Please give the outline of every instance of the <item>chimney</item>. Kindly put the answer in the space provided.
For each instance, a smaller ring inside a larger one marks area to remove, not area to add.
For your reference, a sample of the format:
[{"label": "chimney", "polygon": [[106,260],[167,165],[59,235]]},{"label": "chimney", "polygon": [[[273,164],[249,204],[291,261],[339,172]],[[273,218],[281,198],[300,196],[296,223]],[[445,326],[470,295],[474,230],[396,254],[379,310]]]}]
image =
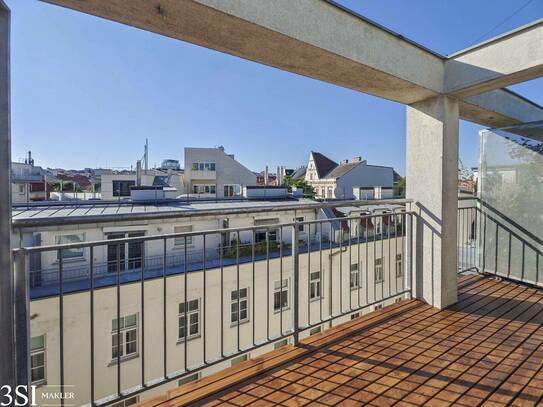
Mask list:
[{"label": "chimney", "polygon": [[281,168],[279,165],[277,168],[276,178],[276,182],[277,186],[280,186],[282,183],[282,179]]},{"label": "chimney", "polygon": [[218,149],[223,152],[225,151],[224,146],[218,146]]},{"label": "chimney", "polygon": [[264,185],[268,186],[268,166],[265,166],[264,177]]},{"label": "chimney", "polygon": [[362,160],[361,156],[355,156],[354,158],[353,156],[352,162],[354,163],[361,162]]},{"label": "chimney", "polygon": [[141,186],[141,181],[142,169],[141,160],[137,160],[136,167],[136,184],[137,186]]}]

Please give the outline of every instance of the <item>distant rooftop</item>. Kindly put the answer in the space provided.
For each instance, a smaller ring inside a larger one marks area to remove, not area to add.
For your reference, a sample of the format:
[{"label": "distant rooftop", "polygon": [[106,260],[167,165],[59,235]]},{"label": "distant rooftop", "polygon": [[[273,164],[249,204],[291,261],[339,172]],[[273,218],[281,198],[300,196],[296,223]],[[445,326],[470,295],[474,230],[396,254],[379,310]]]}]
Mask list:
[{"label": "distant rooftop", "polygon": [[115,202],[111,201],[100,202],[42,203],[38,205],[17,205],[13,207],[12,215],[14,227],[30,227],[67,224],[103,222],[112,222],[128,220],[139,220],[188,216],[199,214],[207,214],[211,215],[215,212],[233,211],[268,212],[282,210],[295,209],[303,205],[319,205],[319,202],[306,198],[294,198],[290,197],[282,199],[252,200],[234,200],[200,201],[188,202],[184,200],[166,200],[155,202]]}]

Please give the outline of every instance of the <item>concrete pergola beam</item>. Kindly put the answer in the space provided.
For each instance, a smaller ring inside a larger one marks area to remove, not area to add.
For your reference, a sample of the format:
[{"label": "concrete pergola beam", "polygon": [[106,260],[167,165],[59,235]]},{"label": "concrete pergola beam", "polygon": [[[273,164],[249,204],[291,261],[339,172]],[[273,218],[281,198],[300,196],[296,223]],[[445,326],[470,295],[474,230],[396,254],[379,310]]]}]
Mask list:
[{"label": "concrete pergola beam", "polygon": [[235,1],[213,0],[163,0],[159,2],[144,0],[131,0],[128,8],[126,0],[43,0],[49,3],[59,5],[230,54],[288,71],[395,101],[408,104],[437,95],[442,91],[444,67],[441,58],[425,49],[403,39],[399,36],[326,1],[304,0],[241,0]]},{"label": "concrete pergola beam", "polygon": [[543,75],[543,19],[454,54],[447,58],[445,72],[445,93],[462,98],[505,87],[513,84],[530,80]]},{"label": "concrete pergola beam", "polygon": [[543,109],[538,105],[514,92],[504,89],[499,89],[477,95],[465,97],[459,100],[460,117],[469,121],[484,125],[490,127],[503,127],[521,123],[543,120]]},{"label": "concrete pergola beam", "polygon": [[[475,47],[472,52],[456,56],[457,60],[449,60],[389,30],[330,1],[320,0],[163,0],[156,2],[145,0],[131,0],[128,8],[126,0],[41,0],[47,2],[223,52],[284,70],[408,105],[447,93],[445,87],[468,81],[472,72],[480,73],[481,69],[475,65],[470,67],[463,59],[483,51]],[[500,90],[495,90],[492,94],[465,99],[459,95],[452,95],[460,98],[460,118],[493,127],[543,119],[543,110],[536,105],[529,106],[529,114],[525,114],[526,101]],[[513,61],[506,71],[511,79],[515,70]],[[533,35],[541,31],[536,27],[520,34]],[[501,44],[514,40],[512,36],[496,43]],[[502,105],[492,103],[498,100],[507,101]],[[492,89],[496,86],[498,79],[494,78]],[[537,74],[532,68],[531,75]]]}]

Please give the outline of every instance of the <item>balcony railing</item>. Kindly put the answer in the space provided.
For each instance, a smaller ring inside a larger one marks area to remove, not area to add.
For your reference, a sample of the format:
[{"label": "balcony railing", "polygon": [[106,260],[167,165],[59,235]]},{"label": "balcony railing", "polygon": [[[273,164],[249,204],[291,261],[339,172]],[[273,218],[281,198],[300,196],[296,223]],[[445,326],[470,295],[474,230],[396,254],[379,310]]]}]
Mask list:
[{"label": "balcony railing", "polygon": [[479,199],[473,198],[460,199],[458,218],[458,255],[459,271],[472,270],[525,284],[543,287],[543,277],[541,273],[543,258],[543,240],[521,226],[514,220]]},{"label": "balcony railing", "polygon": [[[17,317],[30,323],[19,325],[18,338],[42,338],[47,364],[41,371],[33,365],[19,372],[37,384],[52,386],[63,391],[72,386],[78,390],[78,403],[94,405],[110,404],[176,380],[183,379],[211,366],[224,367],[233,359],[248,352],[264,352],[280,340],[297,343],[300,338],[374,308],[411,295],[411,249],[413,212],[402,209],[393,212],[280,224],[130,238],[19,249],[14,252],[18,296],[25,296],[25,288],[31,285],[29,309],[18,303]],[[35,269],[26,277],[34,256],[46,256],[58,258],[56,268]],[[78,249],[86,252],[88,263],[76,267],[65,260],[64,253]],[[139,255],[123,255],[127,247],[137,247]],[[189,249],[190,243],[201,242],[201,249]],[[171,255],[173,241],[180,252]],[[108,254],[110,260],[98,261],[99,256]]]}]

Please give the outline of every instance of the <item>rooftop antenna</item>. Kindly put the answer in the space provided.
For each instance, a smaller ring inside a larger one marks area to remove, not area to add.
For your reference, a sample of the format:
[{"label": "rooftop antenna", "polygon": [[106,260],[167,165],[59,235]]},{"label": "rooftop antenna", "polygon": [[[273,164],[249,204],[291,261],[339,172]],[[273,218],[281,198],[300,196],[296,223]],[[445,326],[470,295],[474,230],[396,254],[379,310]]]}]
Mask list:
[{"label": "rooftop antenna", "polygon": [[148,170],[148,139],[146,138],[144,150],[144,173],[147,174]]}]

